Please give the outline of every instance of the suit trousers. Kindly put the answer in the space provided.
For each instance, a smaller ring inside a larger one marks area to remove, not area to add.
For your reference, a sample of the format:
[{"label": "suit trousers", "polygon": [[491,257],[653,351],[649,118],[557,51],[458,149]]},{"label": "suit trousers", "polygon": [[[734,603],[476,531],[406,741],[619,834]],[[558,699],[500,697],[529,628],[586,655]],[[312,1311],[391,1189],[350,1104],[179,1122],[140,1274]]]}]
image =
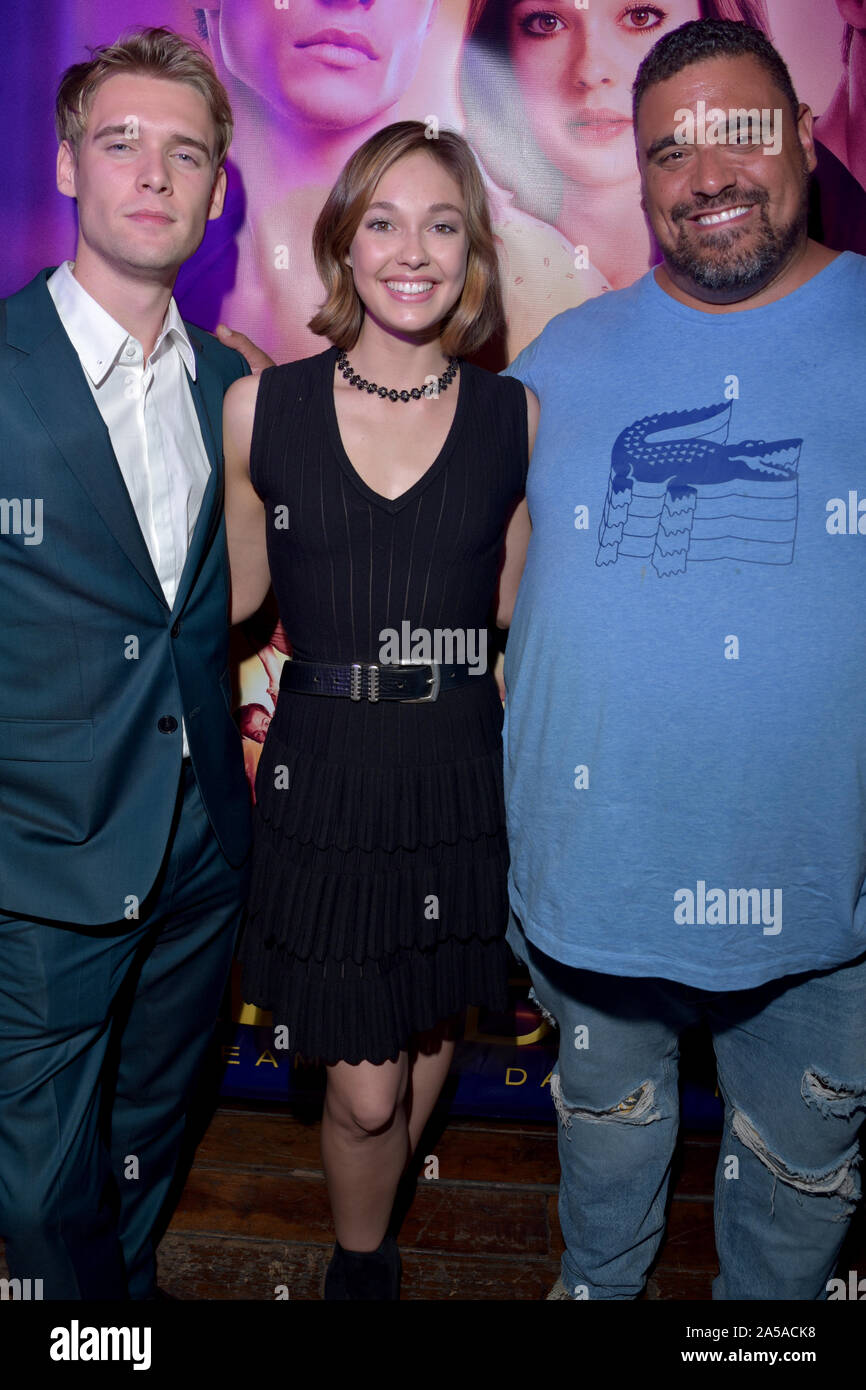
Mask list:
[{"label": "suit trousers", "polygon": [[94,928],[0,916],[0,1227],[11,1277],[42,1279],[46,1299],[95,1300],[147,1299],[155,1295],[156,1273],[152,1231],[175,1173],[189,1099],[210,1041],[231,964],[247,882],[247,868],[233,869],[223,857],[207,817],[189,761],[183,764],[172,831],[157,883],[132,919]]}]

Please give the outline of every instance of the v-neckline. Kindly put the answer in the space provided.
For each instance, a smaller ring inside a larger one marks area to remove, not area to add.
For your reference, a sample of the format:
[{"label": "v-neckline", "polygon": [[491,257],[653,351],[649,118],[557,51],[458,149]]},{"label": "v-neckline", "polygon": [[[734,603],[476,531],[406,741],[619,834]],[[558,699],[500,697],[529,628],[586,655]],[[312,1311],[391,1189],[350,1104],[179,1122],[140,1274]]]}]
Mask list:
[{"label": "v-neckline", "polygon": [[372,489],[361,476],[350,459],[344,445],[337,416],[334,385],[334,368],[339,350],[333,345],[325,354],[326,359],[322,382],[325,399],[325,416],[332,443],[342,470],[367,499],[390,512],[397,512],[413,500],[433,479],[446,464],[456,442],[466,410],[468,395],[465,380],[467,362],[461,360],[458,376],[458,399],[451,425],[439,453],[427,469],[411,487],[392,500]]}]

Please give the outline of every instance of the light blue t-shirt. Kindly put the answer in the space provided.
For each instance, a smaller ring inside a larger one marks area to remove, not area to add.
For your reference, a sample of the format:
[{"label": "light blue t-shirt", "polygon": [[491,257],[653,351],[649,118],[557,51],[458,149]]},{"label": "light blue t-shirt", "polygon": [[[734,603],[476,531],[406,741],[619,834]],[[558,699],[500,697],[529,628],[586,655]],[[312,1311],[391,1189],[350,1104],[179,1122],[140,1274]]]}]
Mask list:
[{"label": "light blue t-shirt", "polygon": [[765,307],[716,315],[684,306],[660,289],[652,275],[555,317],[508,369],[538,395],[542,411],[527,487],[533,530],[506,655],[505,774],[513,907],[529,939],[553,958],[590,970],[629,976],[656,975],[715,991],[749,987],[786,974],[844,964],[866,948],[866,260],[846,251],[794,293]]}]

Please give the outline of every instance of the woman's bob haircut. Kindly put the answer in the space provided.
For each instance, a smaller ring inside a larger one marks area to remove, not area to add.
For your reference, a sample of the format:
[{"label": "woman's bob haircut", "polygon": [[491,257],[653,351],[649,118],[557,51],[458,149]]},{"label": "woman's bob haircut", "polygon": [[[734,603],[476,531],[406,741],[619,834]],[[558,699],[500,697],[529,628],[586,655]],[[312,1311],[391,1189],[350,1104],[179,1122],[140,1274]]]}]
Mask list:
[{"label": "woman's bob haircut", "polygon": [[313,251],[317,270],[327,292],[327,299],[307,325],[312,332],[328,337],[334,345],[348,352],[358,340],[365,310],[354,284],[353,272],[345,259],[358,227],[384,173],[401,158],[421,151],[441,164],[461,188],[469,244],[466,275],[461,295],[439,326],[442,349],[448,356],[468,356],[477,351],[504,322],[498,262],[485,189],[472,149],[458,133],[443,129],[431,139],[428,126],[418,120],[392,123],[368,139],[347,161],[318,217],[313,234]]}]

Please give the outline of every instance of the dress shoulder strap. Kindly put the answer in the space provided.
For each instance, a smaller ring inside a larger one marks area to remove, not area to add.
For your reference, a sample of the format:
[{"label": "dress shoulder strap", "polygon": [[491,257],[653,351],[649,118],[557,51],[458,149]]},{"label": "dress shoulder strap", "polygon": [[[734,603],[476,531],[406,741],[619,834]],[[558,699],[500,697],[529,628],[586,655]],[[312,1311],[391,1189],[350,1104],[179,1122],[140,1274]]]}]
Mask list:
[{"label": "dress shoulder strap", "polygon": [[308,430],[305,420],[317,393],[323,374],[332,359],[332,348],[320,354],[267,368],[261,373],[256,402],[250,454],[250,475],[253,486],[262,497],[268,494],[267,482],[275,449],[283,458],[288,440],[304,438]]}]

